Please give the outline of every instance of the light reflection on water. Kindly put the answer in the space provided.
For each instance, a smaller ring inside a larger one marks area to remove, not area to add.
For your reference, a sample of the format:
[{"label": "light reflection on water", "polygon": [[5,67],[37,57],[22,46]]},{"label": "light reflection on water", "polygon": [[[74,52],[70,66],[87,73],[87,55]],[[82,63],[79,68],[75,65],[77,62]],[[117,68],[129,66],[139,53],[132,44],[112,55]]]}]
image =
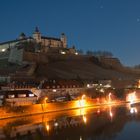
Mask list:
[{"label": "light reflection on water", "polygon": [[107,106],[95,108],[82,108],[75,110],[65,111],[61,112],[44,114],[40,115],[28,116],[20,118],[10,119],[1,120],[0,123],[0,140],[8,140],[13,139],[13,140],[17,139],[22,140],[47,140],[45,139],[54,140],[94,140],[92,139],[101,140],[103,139],[108,140],[113,139],[117,140],[128,139],[133,139],[135,136],[135,139],[140,139],[140,134],[138,130],[140,130],[140,116],[140,106],[133,106],[127,105],[129,106],[121,106],[117,107],[113,106]]}]

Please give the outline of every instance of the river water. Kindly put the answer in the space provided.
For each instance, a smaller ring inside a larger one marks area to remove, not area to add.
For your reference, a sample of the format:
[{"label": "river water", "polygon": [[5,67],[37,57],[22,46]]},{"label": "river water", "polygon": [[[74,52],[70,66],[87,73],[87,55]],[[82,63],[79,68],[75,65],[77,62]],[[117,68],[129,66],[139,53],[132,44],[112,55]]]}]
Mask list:
[{"label": "river water", "polygon": [[140,140],[140,106],[138,105],[132,107],[128,104],[120,106],[107,106],[95,108],[85,108],[74,110],[60,112],[29,116],[17,118],[8,119],[0,120],[0,140]]}]

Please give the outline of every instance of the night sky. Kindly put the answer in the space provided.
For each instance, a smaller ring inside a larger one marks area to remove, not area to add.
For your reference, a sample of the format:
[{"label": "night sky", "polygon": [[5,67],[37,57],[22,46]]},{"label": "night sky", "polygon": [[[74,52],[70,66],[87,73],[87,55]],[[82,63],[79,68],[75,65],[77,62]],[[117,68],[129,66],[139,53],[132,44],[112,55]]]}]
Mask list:
[{"label": "night sky", "polygon": [[79,49],[96,51],[101,50],[111,51],[114,55],[114,56],[119,58],[123,64],[132,66],[136,64],[140,64],[140,4],[140,0],[0,0],[0,42],[1,42],[18,38],[18,35],[23,31],[27,36],[31,36],[34,30],[35,26],[38,26],[42,34],[45,35],[55,37],[59,37],[62,32],[66,34],[68,38],[68,45],[70,48],[73,44]]}]

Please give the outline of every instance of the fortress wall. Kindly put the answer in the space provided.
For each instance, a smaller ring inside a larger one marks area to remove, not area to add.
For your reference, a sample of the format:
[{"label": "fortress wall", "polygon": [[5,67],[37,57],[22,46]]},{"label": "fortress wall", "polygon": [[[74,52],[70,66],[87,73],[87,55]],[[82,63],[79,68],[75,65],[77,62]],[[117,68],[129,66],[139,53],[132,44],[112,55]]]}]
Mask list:
[{"label": "fortress wall", "polygon": [[85,61],[89,60],[90,57],[85,55],[80,56],[82,55],[78,55],[66,54],[68,55],[56,54],[58,55],[52,54],[54,55],[48,55],[48,59],[51,61],[59,61],[57,60],[62,61],[76,61],[74,60],[79,61]]},{"label": "fortress wall", "polygon": [[44,63],[48,63],[48,61],[66,61],[66,60],[70,61],[75,60],[80,61],[89,60],[89,56],[74,55],[66,54],[68,55],[56,54],[48,54],[41,52],[39,53],[25,52],[23,54],[23,61],[38,62]]},{"label": "fortress wall", "polygon": [[14,63],[18,63],[18,64],[22,63],[23,49],[12,48],[10,53],[8,61]]}]

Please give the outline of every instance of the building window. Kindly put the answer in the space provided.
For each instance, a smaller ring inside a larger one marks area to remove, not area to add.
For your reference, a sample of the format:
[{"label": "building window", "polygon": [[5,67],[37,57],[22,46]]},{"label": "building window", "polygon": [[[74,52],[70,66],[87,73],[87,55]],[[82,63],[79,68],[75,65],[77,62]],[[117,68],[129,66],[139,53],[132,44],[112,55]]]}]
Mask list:
[{"label": "building window", "polygon": [[26,94],[18,94],[18,97],[22,98],[26,97]]},{"label": "building window", "polygon": [[56,89],[53,89],[53,92],[56,92]]},{"label": "building window", "polygon": [[8,98],[15,98],[15,95],[8,95]]},{"label": "building window", "polygon": [[4,97],[4,95],[0,95],[0,99],[3,99]]},{"label": "building window", "polygon": [[29,94],[29,97],[34,97],[34,94]]}]

